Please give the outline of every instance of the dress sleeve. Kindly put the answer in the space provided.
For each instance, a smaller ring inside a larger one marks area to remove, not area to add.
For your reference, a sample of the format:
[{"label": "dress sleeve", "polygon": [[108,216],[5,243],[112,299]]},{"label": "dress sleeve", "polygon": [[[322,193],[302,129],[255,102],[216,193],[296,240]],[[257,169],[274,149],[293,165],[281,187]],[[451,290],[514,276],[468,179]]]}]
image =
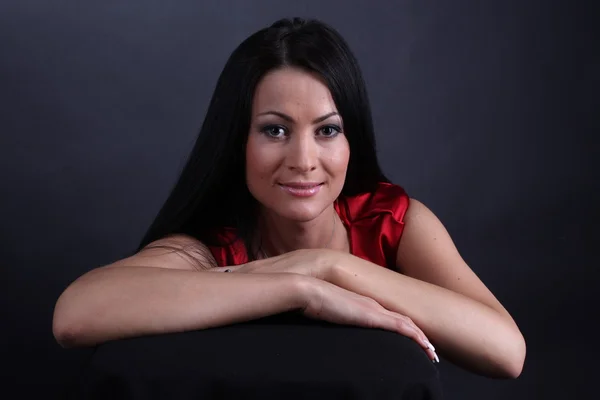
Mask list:
[{"label": "dress sleeve", "polygon": [[396,256],[399,243],[404,227],[404,216],[409,206],[409,198],[403,187],[390,183],[380,183],[374,192],[346,198],[343,205],[346,222],[350,227],[350,237],[352,253],[357,256],[382,266],[395,269]]}]

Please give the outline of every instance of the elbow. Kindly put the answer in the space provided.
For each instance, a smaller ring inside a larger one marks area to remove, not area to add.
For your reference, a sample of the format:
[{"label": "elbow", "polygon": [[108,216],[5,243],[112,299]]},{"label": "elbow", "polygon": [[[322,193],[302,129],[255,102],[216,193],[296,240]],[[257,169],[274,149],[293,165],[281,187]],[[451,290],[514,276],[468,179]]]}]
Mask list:
[{"label": "elbow", "polygon": [[[82,294],[90,291],[89,287],[84,283],[101,268],[98,268],[87,273],[68,286],[59,297],[56,302],[53,314],[52,327],[53,336],[59,345],[64,348],[83,347],[91,346],[97,344],[92,338],[94,330],[90,318],[99,313],[98,309],[94,307],[90,307],[90,301],[86,301]],[[91,304],[97,304],[97,302],[92,302]]]},{"label": "elbow", "polygon": [[507,373],[505,377],[505,379],[517,379],[521,374],[523,367],[523,363],[518,363],[518,362],[514,364],[507,370]]},{"label": "elbow", "polygon": [[525,340],[520,331],[518,336],[520,336],[516,339],[516,343],[514,353],[511,358],[511,362],[510,367],[507,372],[509,372],[509,378],[514,379],[518,378],[521,374],[524,366],[526,355],[526,345]]},{"label": "elbow", "polygon": [[78,339],[79,336],[76,329],[74,327],[75,325],[65,316],[59,312],[55,311],[52,328],[53,335],[55,339],[60,346],[64,348],[68,348],[77,347]]},{"label": "elbow", "polygon": [[69,317],[61,317],[60,315],[54,317],[52,330],[54,338],[60,346],[66,349],[74,348],[89,347],[95,346],[103,342],[109,340],[107,339],[98,337],[94,334],[94,330],[90,326],[77,319]]},{"label": "elbow", "polygon": [[76,347],[78,347],[78,336],[73,330],[68,327],[63,327],[53,323],[53,334],[55,339],[60,346],[66,349]]},{"label": "elbow", "polygon": [[509,343],[506,344],[503,359],[499,366],[499,378],[506,379],[516,379],[522,374],[526,356],[526,344],[524,338],[521,333],[517,331],[518,334],[511,338]]},{"label": "elbow", "polygon": [[90,326],[78,319],[71,316],[55,313],[52,329],[53,335],[58,344],[65,349],[95,346],[100,343],[93,333]]},{"label": "elbow", "polygon": [[85,340],[81,326],[81,320],[73,308],[65,298],[65,293],[63,293],[56,303],[53,316],[52,325],[52,332],[55,339],[60,346],[64,348],[69,348],[85,346]]}]

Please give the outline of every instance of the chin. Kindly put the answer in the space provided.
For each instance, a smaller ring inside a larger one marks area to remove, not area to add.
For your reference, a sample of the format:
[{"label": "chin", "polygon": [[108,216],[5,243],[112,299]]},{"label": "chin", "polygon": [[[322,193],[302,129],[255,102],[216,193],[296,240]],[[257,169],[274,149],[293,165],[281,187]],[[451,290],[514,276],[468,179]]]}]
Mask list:
[{"label": "chin", "polygon": [[284,205],[280,203],[280,204],[269,207],[272,211],[284,218],[295,221],[300,222],[307,222],[312,220],[319,216],[324,210],[326,208],[325,205],[319,204],[308,205],[290,204]]}]

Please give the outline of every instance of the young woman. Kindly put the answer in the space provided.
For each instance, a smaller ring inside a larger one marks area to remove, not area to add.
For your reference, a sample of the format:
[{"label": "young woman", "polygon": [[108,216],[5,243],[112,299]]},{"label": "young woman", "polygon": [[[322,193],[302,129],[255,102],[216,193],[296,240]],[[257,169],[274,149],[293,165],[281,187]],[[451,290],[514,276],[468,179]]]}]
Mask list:
[{"label": "young woman", "polygon": [[434,362],[439,360],[437,352],[474,372],[493,377],[518,377],[525,358],[525,341],[511,316],[465,263],[439,219],[422,203],[409,197],[400,186],[390,183],[378,166],[371,115],[366,89],[355,57],[338,33],[320,21],[282,20],[250,36],[233,52],[219,79],[199,135],[180,178],[134,255],[88,272],[71,284],[57,300],[53,325],[55,337],[64,346],[87,346],[127,337],[202,329],[246,321],[296,309],[306,316],[340,324],[387,329],[413,338]]}]

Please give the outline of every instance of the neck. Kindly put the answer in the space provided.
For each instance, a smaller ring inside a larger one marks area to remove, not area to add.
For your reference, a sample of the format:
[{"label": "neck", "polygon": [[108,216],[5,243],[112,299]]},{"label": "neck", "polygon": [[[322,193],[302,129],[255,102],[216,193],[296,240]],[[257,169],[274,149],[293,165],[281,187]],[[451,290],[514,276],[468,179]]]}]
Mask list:
[{"label": "neck", "polygon": [[303,222],[290,220],[268,211],[263,212],[259,219],[259,252],[264,252],[263,256],[270,257],[275,256],[299,249],[307,249],[328,248],[340,250],[346,250],[346,230],[332,205],[314,220]]}]

